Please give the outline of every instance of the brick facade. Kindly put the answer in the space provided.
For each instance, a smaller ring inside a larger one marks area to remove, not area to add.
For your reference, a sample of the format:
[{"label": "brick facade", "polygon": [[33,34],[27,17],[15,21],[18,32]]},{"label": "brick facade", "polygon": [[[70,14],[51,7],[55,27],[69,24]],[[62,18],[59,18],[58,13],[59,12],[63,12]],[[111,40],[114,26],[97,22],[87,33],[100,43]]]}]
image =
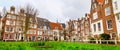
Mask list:
[{"label": "brick facade", "polygon": [[[113,38],[113,34],[114,36],[115,34],[117,39],[117,34],[116,25],[114,13],[113,14],[112,0],[107,0],[109,1],[105,0],[103,0],[105,1],[101,3],[103,4],[98,4],[100,3],[96,0],[92,1],[94,0],[91,0],[91,7],[90,14],[91,18],[90,16],[91,20],[91,24],[93,24],[92,27],[96,21],[97,22],[102,21],[99,23],[103,24],[100,26],[103,31],[102,30],[99,34],[99,32],[95,33],[91,33],[97,35],[104,33],[110,34],[111,36],[111,38]],[[94,32],[94,28],[95,27],[90,28],[92,29],[92,32]],[[100,28],[95,28],[95,29],[99,29]],[[98,13],[95,15],[93,14]],[[98,17],[95,19],[93,18]]]}]

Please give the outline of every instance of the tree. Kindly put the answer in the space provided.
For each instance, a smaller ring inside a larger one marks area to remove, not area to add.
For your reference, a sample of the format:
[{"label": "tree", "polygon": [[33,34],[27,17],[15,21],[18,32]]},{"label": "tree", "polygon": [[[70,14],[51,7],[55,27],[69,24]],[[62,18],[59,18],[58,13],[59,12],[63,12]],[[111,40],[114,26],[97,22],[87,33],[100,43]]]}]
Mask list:
[{"label": "tree", "polygon": [[1,16],[4,17],[5,16],[7,11],[6,12],[6,8],[5,6],[2,10]]},{"label": "tree", "polygon": [[63,33],[64,37],[64,40],[68,39],[66,38],[67,34],[65,29]]},{"label": "tree", "polygon": [[35,18],[38,14],[38,13],[37,9],[33,8],[32,6],[28,4],[25,9],[26,18],[25,16],[26,20],[25,18],[25,24],[24,37],[24,41],[26,41],[26,35],[29,29],[30,23],[30,19],[31,17],[34,21],[35,19]]}]

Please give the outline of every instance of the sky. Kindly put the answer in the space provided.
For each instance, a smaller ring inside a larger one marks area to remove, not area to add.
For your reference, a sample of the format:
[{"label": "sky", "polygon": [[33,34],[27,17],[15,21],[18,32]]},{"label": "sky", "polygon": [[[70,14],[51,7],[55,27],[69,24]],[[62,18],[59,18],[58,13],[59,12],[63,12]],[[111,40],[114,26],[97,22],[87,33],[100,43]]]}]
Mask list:
[{"label": "sky", "polygon": [[37,10],[38,8],[39,13],[38,17],[45,18],[52,22],[58,22],[56,21],[63,23],[64,23],[70,20],[70,19],[74,20],[80,18],[86,14],[84,13],[89,13],[90,9],[90,6],[91,0],[0,0],[0,8],[1,10],[4,6],[8,11],[10,7],[11,6],[15,6],[17,8],[23,7],[28,4],[29,4],[36,8]]}]

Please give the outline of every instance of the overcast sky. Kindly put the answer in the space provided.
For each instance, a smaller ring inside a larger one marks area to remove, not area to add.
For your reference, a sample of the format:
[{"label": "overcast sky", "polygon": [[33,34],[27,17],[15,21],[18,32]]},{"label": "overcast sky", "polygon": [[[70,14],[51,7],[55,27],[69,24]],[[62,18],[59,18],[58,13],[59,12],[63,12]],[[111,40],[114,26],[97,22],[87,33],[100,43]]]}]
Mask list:
[{"label": "overcast sky", "polygon": [[69,20],[70,19],[77,19],[83,16],[84,16],[85,13],[89,13],[90,8],[90,4],[91,0],[0,0],[0,9],[4,8],[2,7],[7,7],[5,8],[9,9],[9,7],[13,5],[14,6],[18,8],[18,7],[22,7],[28,4],[32,5],[33,6],[37,9],[39,10],[39,14],[38,17],[45,18],[49,20],[49,21],[56,22],[58,20],[60,22],[65,22]]}]

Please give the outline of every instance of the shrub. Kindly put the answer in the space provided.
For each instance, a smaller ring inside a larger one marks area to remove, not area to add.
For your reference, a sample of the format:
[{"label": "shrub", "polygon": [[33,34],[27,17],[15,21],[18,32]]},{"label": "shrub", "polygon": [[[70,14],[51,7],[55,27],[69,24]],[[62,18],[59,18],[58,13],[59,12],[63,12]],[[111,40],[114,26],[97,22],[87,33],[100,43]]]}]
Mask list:
[{"label": "shrub", "polygon": [[92,37],[88,38],[90,39],[90,43],[94,43],[96,42],[91,40],[96,40]]},{"label": "shrub", "polygon": [[110,35],[105,33],[104,33],[100,35],[101,40],[109,40],[110,39]]}]

